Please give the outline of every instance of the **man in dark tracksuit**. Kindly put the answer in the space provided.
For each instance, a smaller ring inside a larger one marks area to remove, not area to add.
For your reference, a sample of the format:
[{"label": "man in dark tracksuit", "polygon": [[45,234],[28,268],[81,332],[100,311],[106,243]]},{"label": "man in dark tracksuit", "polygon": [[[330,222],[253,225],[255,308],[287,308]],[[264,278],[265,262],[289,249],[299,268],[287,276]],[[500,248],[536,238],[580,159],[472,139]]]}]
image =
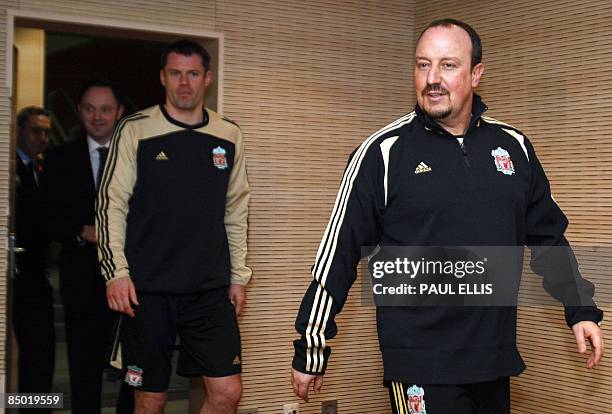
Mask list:
[{"label": "man in dark tracksuit", "polygon": [[[532,251],[532,268],[544,277],[544,285],[548,292],[564,303],[566,320],[583,349],[585,337],[594,348],[586,366],[593,369],[602,355],[601,312],[592,301],[593,286],[579,275],[574,256],[564,235],[568,222],[551,196],[549,184],[530,142],[519,130],[483,115],[487,108],[475,92],[483,72],[480,39],[471,27],[459,21],[446,19],[432,22],[417,41],[414,75],[417,103],[415,111],[391,123],[370,137],[352,154],[312,271],[314,278],[302,302],[296,322],[301,338],[295,341],[292,382],[296,395],[306,399],[310,385],[319,390],[331,350],[325,343],[337,333],[334,317],[342,308],[355,277],[355,270],[364,246],[529,246]],[[377,308],[379,342],[383,357],[384,375],[395,413],[426,414],[497,414],[510,413],[508,376],[518,375],[525,367],[516,347],[516,306],[476,307],[395,307]]]},{"label": "man in dark tracksuit", "polygon": [[180,375],[194,378],[201,377],[207,392],[204,411],[216,414],[234,413],[241,395],[241,351],[237,317],[245,301],[245,286],[252,274],[246,263],[246,244],[249,191],[241,130],[236,124],[203,106],[205,93],[211,82],[210,56],[198,43],[183,40],[168,46],[162,57],[160,79],[166,91],[165,102],[125,118],[118,126],[113,139],[106,168],[100,186],[96,218],[99,252],[103,275],[107,282],[107,298],[111,309],[124,313],[121,329],[121,357],[126,373],[125,380],[135,391],[135,412],[163,413],[171,368],[171,356],[176,337],[180,337],[180,352],[177,371]]}]

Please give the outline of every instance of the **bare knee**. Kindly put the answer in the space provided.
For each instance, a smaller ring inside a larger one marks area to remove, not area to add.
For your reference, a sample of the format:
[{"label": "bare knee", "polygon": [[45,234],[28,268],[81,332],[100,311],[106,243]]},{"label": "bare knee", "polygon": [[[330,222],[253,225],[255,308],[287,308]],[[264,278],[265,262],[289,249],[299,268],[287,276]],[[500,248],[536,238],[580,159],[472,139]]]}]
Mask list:
[{"label": "bare knee", "polygon": [[221,380],[217,379],[212,381],[209,378],[205,379],[207,390],[207,400],[213,408],[214,407],[222,412],[233,412],[238,405],[242,394],[242,388],[240,378],[237,374],[236,376],[226,377]]},{"label": "bare knee", "polygon": [[162,414],[166,403],[166,392],[151,392],[141,391],[135,390],[134,397],[135,401],[134,414]]}]

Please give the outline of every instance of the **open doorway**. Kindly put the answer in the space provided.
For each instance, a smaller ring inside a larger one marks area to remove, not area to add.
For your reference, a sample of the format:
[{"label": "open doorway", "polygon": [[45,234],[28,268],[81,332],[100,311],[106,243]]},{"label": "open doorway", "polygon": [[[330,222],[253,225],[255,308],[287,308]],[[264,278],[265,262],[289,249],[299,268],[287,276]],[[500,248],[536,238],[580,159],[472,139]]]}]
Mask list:
[{"label": "open doorway", "polygon": [[[16,68],[9,76],[14,104],[13,117],[22,107],[33,104],[50,110],[53,122],[52,145],[57,146],[62,145],[78,136],[79,123],[76,104],[81,86],[91,78],[105,78],[114,82],[123,95],[127,114],[160,102],[163,95],[159,80],[159,56],[165,44],[185,36],[202,43],[212,55],[212,65],[216,80],[207,97],[207,106],[218,111],[222,111],[222,73],[223,39],[220,34],[179,29],[135,25],[129,22],[94,20],[88,18],[76,19],[72,16],[64,21],[60,16],[39,16],[29,13],[9,12],[8,40],[10,45],[24,32],[28,41],[24,42],[15,41],[16,49],[9,57],[9,63]],[[54,261],[58,251],[51,251],[48,267],[55,291],[55,323],[57,346],[53,391],[64,393],[65,409],[70,407],[69,384],[61,301],[57,292],[57,265]],[[17,367],[15,363],[18,350],[13,339],[6,355],[7,363],[6,390],[13,393],[16,389]],[[168,394],[169,400],[187,399],[188,381],[174,376]],[[105,382],[103,393],[103,406],[115,406],[118,384]],[[17,65],[17,55],[34,57],[34,64]],[[10,181],[14,180],[14,168]]]},{"label": "open doorway", "polygon": [[[78,115],[76,111],[76,100],[82,86],[92,78],[108,79],[116,85],[123,98],[125,108],[124,115],[128,115],[140,109],[149,107],[162,101],[163,91],[159,81],[159,58],[167,42],[160,41],[87,35],[70,32],[45,31],[45,80],[44,84],[45,98],[45,108],[50,110],[55,118],[57,127],[54,131],[54,145],[60,145],[75,138],[75,133],[79,125]],[[218,109],[214,89],[207,97],[207,106],[214,110]]]},{"label": "open doorway", "polygon": [[157,104],[163,95],[157,71],[159,56],[166,43],[161,42],[92,36],[72,33],[47,31],[45,35],[45,58],[44,107],[52,112],[55,121],[53,145],[61,145],[76,138],[79,125],[76,101],[80,92],[80,88],[92,78],[102,78],[113,82],[122,96],[125,108],[124,115],[129,115],[137,110]]}]

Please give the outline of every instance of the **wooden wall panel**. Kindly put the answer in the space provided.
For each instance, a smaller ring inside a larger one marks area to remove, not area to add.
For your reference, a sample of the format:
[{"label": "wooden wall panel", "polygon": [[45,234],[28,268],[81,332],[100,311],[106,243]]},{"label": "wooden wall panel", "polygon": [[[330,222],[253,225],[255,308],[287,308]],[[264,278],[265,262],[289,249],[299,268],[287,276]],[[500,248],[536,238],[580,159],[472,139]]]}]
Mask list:
[{"label": "wooden wall panel", "polygon": [[[309,270],[329,215],[348,154],[372,132],[411,109],[411,86],[407,77],[412,51],[412,6],[410,2],[300,1],[271,1],[224,1],[218,3],[216,29],[225,33],[225,112],[242,126],[246,136],[249,174],[253,189],[250,219],[249,260],[254,272],[253,283],[249,290],[249,304],[241,325],[244,338],[245,392],[242,405],[259,407],[266,413],[279,413],[283,403],[297,401],[289,388],[289,367],[293,352],[291,340],[295,338],[293,323],[301,298],[311,279]],[[360,306],[360,288],[356,285],[344,310],[338,319],[339,335],[332,343],[333,352],[322,393],[300,406],[302,413],[319,413],[321,400],[338,399],[340,413],[389,413],[386,390],[382,387],[381,366],[374,323],[374,308]]]},{"label": "wooden wall panel", "polygon": [[[371,133],[412,109],[412,87],[408,76],[413,46],[414,1],[396,0],[287,1],[263,0],[186,1],[179,3],[167,1],[22,0],[10,7],[27,10],[88,16],[219,31],[225,34],[224,113],[241,125],[246,139],[248,169],[253,192],[250,217],[250,241],[249,262],[255,273],[248,291],[248,305],[241,321],[244,352],[244,395],[241,407],[258,407],[261,414],[282,412],[282,404],[295,401],[289,382],[292,341],[296,336],[293,323],[299,302],[311,279],[309,271],[332,206],[346,160],[351,151]],[[373,308],[361,306],[359,285],[355,286],[339,321],[340,334],[332,343],[334,352],[322,393],[300,407],[303,414],[319,413],[321,400],[338,399],[340,413],[389,413],[386,390],[382,386],[381,364],[376,338]],[[8,135],[2,132],[0,145],[0,187],[7,184]],[[8,97],[0,93],[0,119],[8,118]],[[0,41],[0,69],[4,64],[4,44]],[[0,207],[5,210],[7,200],[3,192]],[[2,19],[0,33],[7,28]],[[0,11],[4,17],[6,5]]]},{"label": "wooden wall panel", "polygon": [[[489,115],[518,127],[529,136],[548,175],[555,198],[570,220],[567,236],[575,246],[608,246],[597,254],[582,256],[581,266],[598,287],[597,298],[605,311],[612,311],[609,262],[612,258],[609,247],[612,242],[612,140],[612,56],[609,52],[612,41],[610,26],[612,3],[603,0],[557,1],[464,1],[443,0],[435,2],[416,1],[415,36],[433,19],[451,17],[466,21],[478,31],[484,43],[485,76],[479,92],[489,107]],[[577,354],[573,334],[566,328],[560,306],[524,306],[519,309],[519,346],[529,368],[524,374],[512,381],[513,413],[612,413],[612,364],[608,355],[596,372],[585,369],[585,358]],[[524,291],[527,300],[540,294],[539,281],[527,278]],[[612,336],[610,325],[603,325],[608,341]]]},{"label": "wooden wall panel", "polygon": [[196,1],[198,0],[184,1],[156,0],[152,1],[142,0],[132,0],[128,1],[114,0],[103,1],[97,0],[19,0],[19,10],[38,11],[70,15],[71,14],[96,18],[128,20],[137,23],[167,24],[173,26],[181,26],[192,29],[214,30],[216,1],[212,0]]}]

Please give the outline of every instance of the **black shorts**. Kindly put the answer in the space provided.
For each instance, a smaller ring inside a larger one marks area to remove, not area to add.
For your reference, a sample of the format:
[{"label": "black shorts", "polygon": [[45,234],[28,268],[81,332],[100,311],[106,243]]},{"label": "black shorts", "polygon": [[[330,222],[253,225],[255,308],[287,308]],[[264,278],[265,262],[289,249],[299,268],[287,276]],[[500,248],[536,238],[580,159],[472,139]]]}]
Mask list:
[{"label": "black shorts", "polygon": [[509,378],[505,377],[492,381],[472,384],[450,385],[421,385],[404,383],[392,381],[387,384],[394,414],[480,414],[510,414]]},{"label": "black shorts", "polygon": [[228,297],[228,288],[188,295],[171,295],[138,293],[139,306],[135,308],[135,317],[123,316],[120,335],[123,367],[127,370],[125,376],[125,382],[138,389],[151,392],[162,392],[167,390],[171,373],[171,354],[176,347],[177,334],[180,341],[178,347],[180,352],[178,361],[177,374],[186,377],[206,376],[211,377],[221,377],[239,374],[241,370],[240,336],[234,307]]}]

